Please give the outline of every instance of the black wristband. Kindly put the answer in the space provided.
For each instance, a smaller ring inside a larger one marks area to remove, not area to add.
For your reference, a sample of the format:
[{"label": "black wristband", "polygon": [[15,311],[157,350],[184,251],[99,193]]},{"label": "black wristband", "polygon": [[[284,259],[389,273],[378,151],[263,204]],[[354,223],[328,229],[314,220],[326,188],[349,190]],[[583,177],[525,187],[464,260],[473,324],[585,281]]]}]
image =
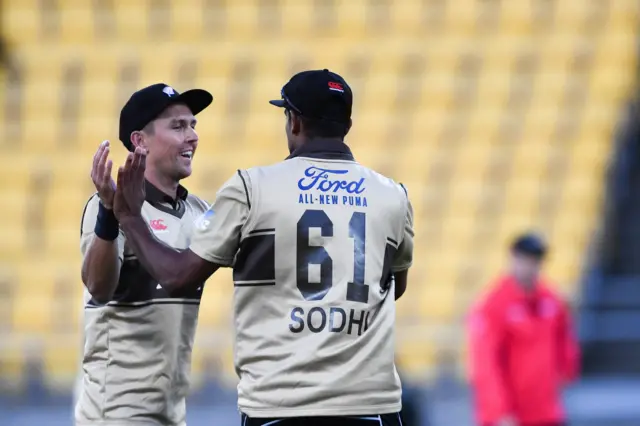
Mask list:
[{"label": "black wristband", "polygon": [[100,201],[96,224],[94,231],[97,237],[107,241],[112,241],[116,240],[119,234],[119,224],[113,210],[106,208]]}]

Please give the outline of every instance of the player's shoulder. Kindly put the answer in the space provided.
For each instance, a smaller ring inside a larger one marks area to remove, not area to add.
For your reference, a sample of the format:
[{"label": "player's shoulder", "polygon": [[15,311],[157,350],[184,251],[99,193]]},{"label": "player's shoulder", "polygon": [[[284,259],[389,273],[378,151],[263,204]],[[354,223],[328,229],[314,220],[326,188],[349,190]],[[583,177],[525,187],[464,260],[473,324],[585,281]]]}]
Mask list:
[{"label": "player's shoulder", "polygon": [[258,165],[245,169],[239,169],[236,174],[236,182],[244,187],[247,193],[251,195],[253,186],[261,182],[263,183],[270,180],[279,180],[293,175],[300,166],[298,157],[293,159],[285,160],[269,164]]},{"label": "player's shoulder", "polygon": [[358,164],[360,167],[365,169],[383,185],[388,187],[404,198],[408,198],[408,193],[405,185],[401,183],[396,181],[392,178],[386,176],[379,172],[364,165]]},{"label": "player's shoulder", "polygon": [[249,177],[261,174],[271,174],[276,173],[280,171],[290,170],[292,167],[296,167],[298,158],[294,158],[292,159],[279,161],[274,163],[268,164],[257,165],[240,171],[240,175],[248,175]]},{"label": "player's shoulder", "polygon": [[401,207],[403,211],[411,208],[407,190],[405,185],[396,181],[392,178],[385,175],[371,168],[356,162],[356,166],[360,174],[365,180],[365,187],[369,187],[374,186],[376,192],[382,195],[388,200],[397,206]]}]

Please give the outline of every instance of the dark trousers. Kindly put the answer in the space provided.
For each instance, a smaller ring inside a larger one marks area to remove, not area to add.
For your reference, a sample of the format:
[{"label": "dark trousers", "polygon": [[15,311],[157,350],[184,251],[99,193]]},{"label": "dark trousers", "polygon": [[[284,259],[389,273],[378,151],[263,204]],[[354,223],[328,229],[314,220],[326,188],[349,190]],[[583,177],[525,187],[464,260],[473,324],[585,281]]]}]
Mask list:
[{"label": "dark trousers", "polygon": [[241,414],[241,426],[415,426],[404,424],[400,413],[391,413],[393,414],[371,415],[340,417],[307,417],[285,418],[251,418],[244,414]]}]

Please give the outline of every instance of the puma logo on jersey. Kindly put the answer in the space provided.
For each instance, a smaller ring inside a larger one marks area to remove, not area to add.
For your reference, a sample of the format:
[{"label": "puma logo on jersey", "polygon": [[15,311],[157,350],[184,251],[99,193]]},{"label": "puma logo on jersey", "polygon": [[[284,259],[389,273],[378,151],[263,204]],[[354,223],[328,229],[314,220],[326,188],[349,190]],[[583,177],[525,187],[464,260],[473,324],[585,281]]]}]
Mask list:
[{"label": "puma logo on jersey", "polygon": [[316,190],[323,192],[331,192],[335,193],[339,191],[345,191],[350,194],[360,194],[365,191],[364,183],[365,178],[350,181],[337,179],[330,179],[336,175],[343,175],[348,173],[348,170],[337,170],[325,169],[314,166],[311,166],[304,171],[305,177],[299,179],[298,184],[299,189],[303,191]]},{"label": "puma logo on jersey", "polygon": [[367,196],[355,196],[351,195],[347,196],[343,196],[324,194],[316,195],[312,193],[300,193],[298,201],[299,204],[307,204],[311,205],[315,204],[324,205],[341,205],[357,207],[368,207]]}]

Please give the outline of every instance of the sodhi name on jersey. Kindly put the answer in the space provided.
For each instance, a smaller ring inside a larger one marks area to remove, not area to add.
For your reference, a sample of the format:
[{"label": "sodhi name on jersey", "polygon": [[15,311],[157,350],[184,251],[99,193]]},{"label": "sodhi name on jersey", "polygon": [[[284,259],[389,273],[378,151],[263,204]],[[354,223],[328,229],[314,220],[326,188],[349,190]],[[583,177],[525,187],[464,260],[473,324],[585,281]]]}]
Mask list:
[{"label": "sodhi name on jersey", "polygon": [[[348,170],[334,170],[321,168],[313,166],[305,169],[305,177],[298,180],[298,188],[304,192],[299,194],[299,204],[342,205],[346,205],[360,207],[368,207],[366,196],[359,195],[365,191],[364,183],[365,178],[350,181],[338,179],[330,179],[330,177],[337,175],[344,175],[348,173]],[[332,195],[338,192],[345,192],[350,195]],[[306,192],[311,190],[315,192]]]},{"label": "sodhi name on jersey", "polygon": [[359,336],[368,329],[369,325],[370,311],[352,308],[347,311],[339,307],[331,307],[327,309],[320,307],[314,307],[306,311],[301,307],[296,307],[291,310],[289,328],[292,333],[300,333],[307,329],[313,333],[331,332],[334,333],[345,333],[351,335],[357,334]]}]

